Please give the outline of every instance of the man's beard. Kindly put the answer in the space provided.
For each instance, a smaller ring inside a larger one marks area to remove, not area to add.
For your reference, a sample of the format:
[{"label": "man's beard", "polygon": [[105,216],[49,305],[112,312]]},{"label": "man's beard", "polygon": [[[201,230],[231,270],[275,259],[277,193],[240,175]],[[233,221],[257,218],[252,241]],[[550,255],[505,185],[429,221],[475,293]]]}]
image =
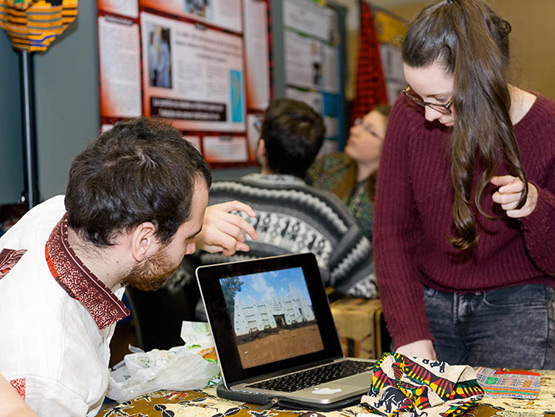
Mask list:
[{"label": "man's beard", "polygon": [[124,281],[124,283],[132,286],[140,290],[147,291],[154,291],[160,288],[163,284],[181,265],[179,262],[176,266],[172,266],[167,257],[165,251],[165,247],[151,257],[147,258],[141,263],[133,267],[130,273]]}]

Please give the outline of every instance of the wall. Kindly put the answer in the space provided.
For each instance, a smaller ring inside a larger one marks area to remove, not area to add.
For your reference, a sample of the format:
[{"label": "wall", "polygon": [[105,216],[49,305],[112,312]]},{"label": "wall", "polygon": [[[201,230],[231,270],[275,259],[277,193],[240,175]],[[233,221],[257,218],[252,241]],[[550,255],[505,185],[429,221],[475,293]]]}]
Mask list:
[{"label": "wall", "polygon": [[[514,84],[524,88],[540,92],[555,100],[555,78],[553,74],[555,66],[555,37],[555,27],[552,23],[555,12],[555,0],[537,0],[525,2],[518,0],[489,0],[489,3],[498,14],[510,22],[513,28],[510,38],[512,50],[511,79]],[[358,8],[358,0],[335,0],[340,4],[349,8],[347,19],[347,44],[348,62],[347,85],[347,99],[352,99],[355,94],[356,66],[358,45],[358,27],[359,23]],[[413,20],[421,9],[432,2],[428,1],[409,0],[368,0],[371,5],[384,8],[409,21]]]},{"label": "wall", "polygon": [[0,32],[0,127],[0,149],[2,149],[0,163],[0,204],[9,204],[19,202],[24,187],[23,172],[23,156],[22,131],[19,65],[19,55],[11,46],[7,36]]},{"label": "wall", "polygon": [[39,177],[39,186],[41,197],[45,199],[65,192],[69,169],[73,158],[85,148],[99,133],[98,72],[96,22],[96,1],[79,1],[79,14],[76,20],[49,49],[46,53],[35,56],[35,84]]},{"label": "wall", "polygon": [[[503,18],[510,22],[513,28],[510,37],[512,59],[511,60],[510,77],[511,82],[520,87],[540,92],[555,100],[555,78],[553,74],[555,67],[555,26],[552,22],[555,15],[555,0],[537,0],[525,2],[518,0],[489,0],[488,4]],[[389,10],[410,21],[416,17],[421,8],[430,2],[421,2],[418,4],[399,6]]]}]

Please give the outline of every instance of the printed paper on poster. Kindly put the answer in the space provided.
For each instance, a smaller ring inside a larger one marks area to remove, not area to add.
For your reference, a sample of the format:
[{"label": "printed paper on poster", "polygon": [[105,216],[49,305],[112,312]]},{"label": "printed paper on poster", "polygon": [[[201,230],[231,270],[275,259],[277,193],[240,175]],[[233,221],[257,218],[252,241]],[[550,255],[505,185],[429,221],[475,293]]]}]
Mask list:
[{"label": "printed paper on poster", "polygon": [[175,15],[182,16],[236,32],[242,32],[241,9],[241,0],[140,0],[140,4],[145,7]]},{"label": "printed paper on poster", "polygon": [[312,107],[317,113],[322,114],[324,110],[323,103],[323,96],[320,92],[300,90],[295,88],[290,88],[290,87],[286,89],[286,97],[292,99],[300,101],[305,103]]},{"label": "printed paper on poster", "polygon": [[338,48],[325,45],[323,49],[324,54],[323,75],[323,89],[330,93],[339,93],[339,63]]},{"label": "printed paper on poster", "polygon": [[194,24],[182,22],[146,13],[141,13],[141,22],[143,53],[143,101],[146,115],[172,119],[175,127],[182,130],[231,131],[245,131],[245,96],[243,58],[243,44],[240,36],[200,27]]},{"label": "printed paper on poster", "polygon": [[100,95],[101,117],[120,117],[124,118],[135,117],[142,115],[141,102],[140,54],[139,26],[127,19],[105,16],[100,16],[98,20],[99,43],[100,79]]},{"label": "printed paper on poster", "polygon": [[244,4],[244,13],[245,29],[244,33],[246,62],[247,109],[265,110],[269,103],[270,95],[269,55],[268,40],[267,9],[266,3],[255,0],[246,0]]},{"label": "printed paper on poster", "polygon": [[248,160],[247,141],[245,137],[221,136],[205,136],[203,139],[203,155],[208,163],[227,162],[245,162]]},{"label": "printed paper on poster", "polygon": [[189,141],[199,152],[200,154],[201,150],[201,138],[198,136],[190,136],[186,135],[188,136],[183,136],[183,139]]},{"label": "printed paper on poster", "polygon": [[138,0],[98,0],[98,9],[104,11],[121,15],[133,18],[138,18]]},{"label": "printed paper on poster", "polygon": [[328,43],[333,40],[337,24],[337,18],[336,14],[333,10],[326,6],[321,5],[311,0],[283,0],[283,21],[285,26],[307,35],[316,37]]},{"label": "printed paper on poster", "polygon": [[285,30],[285,58],[286,84],[305,88],[320,89],[323,82],[322,78],[323,72],[322,65],[323,43],[315,39],[309,38],[288,30]]}]

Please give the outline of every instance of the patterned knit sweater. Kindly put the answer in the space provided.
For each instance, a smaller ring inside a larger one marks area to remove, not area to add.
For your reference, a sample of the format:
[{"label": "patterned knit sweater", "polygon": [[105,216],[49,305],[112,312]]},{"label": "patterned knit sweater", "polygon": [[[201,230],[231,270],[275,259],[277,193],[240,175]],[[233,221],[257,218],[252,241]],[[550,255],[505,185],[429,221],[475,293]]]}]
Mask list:
[{"label": "patterned knit sweater", "polygon": [[[494,187],[487,188],[481,205],[485,212],[503,216],[498,220],[490,220],[479,214],[475,216],[479,245],[475,251],[456,251],[446,239],[454,234],[452,215],[454,196],[450,181],[449,130],[437,122],[426,122],[421,108],[413,104],[401,95],[396,103],[389,122],[378,175],[373,244],[380,294],[389,330],[397,346],[424,339],[433,339],[428,326],[423,295],[424,285],[441,291],[463,293],[489,290],[514,285],[538,283],[555,286],[555,103],[540,94],[530,110],[514,128],[520,149],[523,166],[529,181],[537,187],[539,195],[536,208],[529,216],[519,219],[509,219],[491,199]],[[507,174],[507,168],[501,167],[498,174]]]},{"label": "patterned knit sweater", "polygon": [[378,297],[372,260],[372,251],[370,243],[362,234],[343,202],[331,193],[308,186],[301,179],[287,175],[273,175],[251,174],[238,180],[214,182],[211,188],[209,204],[215,204],[231,200],[237,200],[250,205],[255,211],[257,215],[253,220],[242,213],[237,213],[254,226],[258,235],[257,241],[248,240],[250,251],[229,258],[219,254],[201,253],[201,263],[205,264],[295,253],[310,252],[315,254],[325,284],[330,285],[340,292],[367,298]]}]

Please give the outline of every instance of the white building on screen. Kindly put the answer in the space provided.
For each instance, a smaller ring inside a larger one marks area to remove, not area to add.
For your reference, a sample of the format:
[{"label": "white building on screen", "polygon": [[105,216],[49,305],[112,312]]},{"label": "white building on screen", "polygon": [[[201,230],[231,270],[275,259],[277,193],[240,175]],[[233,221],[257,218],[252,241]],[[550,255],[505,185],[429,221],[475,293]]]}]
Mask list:
[{"label": "white building on screen", "polygon": [[245,303],[239,295],[235,299],[234,325],[236,335],[240,336],[251,332],[255,332],[280,326],[284,326],[314,320],[314,313],[308,299],[302,295],[301,291],[292,285],[289,285],[288,294],[284,297],[267,297],[260,301]]}]

